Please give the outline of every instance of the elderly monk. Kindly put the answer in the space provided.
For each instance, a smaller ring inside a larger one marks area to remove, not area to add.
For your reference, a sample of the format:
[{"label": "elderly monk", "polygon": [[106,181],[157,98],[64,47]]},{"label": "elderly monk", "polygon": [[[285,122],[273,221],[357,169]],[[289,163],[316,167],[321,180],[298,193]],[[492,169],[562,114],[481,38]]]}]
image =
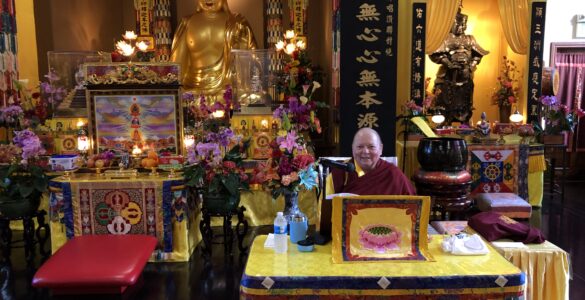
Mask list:
[{"label": "elderly monk", "polygon": [[379,134],[374,130],[370,128],[362,128],[355,134],[352,145],[353,158],[349,162],[355,164],[355,171],[349,172],[339,169],[333,168],[330,175],[327,177],[326,188],[327,194],[338,193],[351,193],[361,195],[415,195],[416,192],[413,186],[406,176],[394,165],[380,158],[383,147]]},{"label": "elderly monk", "polygon": [[225,86],[231,82],[232,73],[230,67],[231,62],[230,53],[232,49],[256,49],[256,43],[251,29],[247,21],[240,15],[231,13],[226,0],[198,0],[198,5],[195,13],[182,19],[173,39],[171,61],[180,63],[182,75],[181,82],[185,89],[193,91],[198,94],[213,95],[222,95]]}]

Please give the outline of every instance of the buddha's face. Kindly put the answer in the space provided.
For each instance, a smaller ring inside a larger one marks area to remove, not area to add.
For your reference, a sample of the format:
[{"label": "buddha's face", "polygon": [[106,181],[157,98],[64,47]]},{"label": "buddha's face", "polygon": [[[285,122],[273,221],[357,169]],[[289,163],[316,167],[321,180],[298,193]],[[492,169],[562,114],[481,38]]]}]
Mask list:
[{"label": "buddha's face", "polygon": [[225,0],[199,0],[199,6],[203,12],[217,12],[223,9],[224,4]]}]

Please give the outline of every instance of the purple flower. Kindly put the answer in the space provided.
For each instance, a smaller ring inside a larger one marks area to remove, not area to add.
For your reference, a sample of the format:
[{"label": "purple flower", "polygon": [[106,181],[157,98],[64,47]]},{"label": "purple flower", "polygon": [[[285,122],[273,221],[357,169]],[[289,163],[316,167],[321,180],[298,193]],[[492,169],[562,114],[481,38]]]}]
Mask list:
[{"label": "purple flower", "polygon": [[542,99],[542,104],[548,106],[552,106],[556,104],[557,102],[557,100],[555,96],[554,95],[552,96],[544,96]]},{"label": "purple flower", "polygon": [[10,106],[0,109],[0,121],[10,123],[12,123],[19,119],[23,117],[23,111],[21,107],[17,105],[10,105]]},{"label": "purple flower", "polygon": [[299,145],[296,141],[298,137],[297,136],[295,131],[294,130],[287,133],[286,137],[282,137],[282,136],[277,137],[277,142],[279,146],[279,148],[287,150],[287,152],[292,153],[293,153],[294,149],[300,150],[304,149],[303,146]]},{"label": "purple flower", "polygon": [[22,131],[15,131],[15,135],[13,139],[14,144],[22,149],[22,157],[23,161],[25,161],[32,157],[36,157],[36,156],[44,154],[46,150],[42,146],[41,142],[37,135],[33,132],[27,129]]},{"label": "purple flower", "polygon": [[49,82],[54,82],[60,80],[60,78],[57,74],[57,73],[53,71],[49,71],[48,74],[44,75],[44,77],[48,79]]},{"label": "purple flower", "polygon": [[287,175],[293,172],[293,167],[291,163],[289,162],[288,158],[284,157],[280,160],[278,167],[278,171],[277,173],[281,176]]},{"label": "purple flower", "polygon": [[195,100],[195,97],[193,93],[191,92],[186,92],[182,94],[182,100],[188,102],[190,102]]},{"label": "purple flower", "polygon": [[282,119],[283,115],[287,113],[287,111],[282,104],[277,108],[275,109],[273,113],[273,117],[276,119]]}]

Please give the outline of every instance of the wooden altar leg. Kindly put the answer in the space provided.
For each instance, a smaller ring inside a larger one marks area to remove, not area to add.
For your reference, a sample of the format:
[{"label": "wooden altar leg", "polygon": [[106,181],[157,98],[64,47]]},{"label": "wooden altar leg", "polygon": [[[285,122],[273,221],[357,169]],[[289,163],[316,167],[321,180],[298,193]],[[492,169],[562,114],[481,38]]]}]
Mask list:
[{"label": "wooden altar leg", "polygon": [[[37,240],[39,244],[39,253],[41,254],[43,263],[49,256],[51,251],[45,251],[45,245],[50,235],[50,229],[49,225],[45,221],[46,211],[42,210],[37,213],[37,220],[38,226],[36,230],[36,234]],[[44,230],[44,235],[43,233]]]},{"label": "wooden altar leg", "polygon": [[231,223],[232,213],[231,211],[224,216],[223,232],[224,236],[223,238],[224,246],[224,254],[232,256],[233,232]]},{"label": "wooden altar leg", "polygon": [[248,231],[248,223],[246,219],[245,221],[244,215],[244,211],[247,209],[243,206],[241,206],[237,209],[238,221],[238,222],[236,226],[236,235],[238,239],[238,247],[241,253],[248,251],[246,250],[248,249],[243,246],[243,241]]},{"label": "wooden altar leg", "polygon": [[35,244],[36,242],[34,238],[35,232],[33,217],[33,215],[22,218],[24,232],[23,233],[24,245],[25,255],[25,259],[28,267],[33,266],[34,262],[35,252]]},{"label": "wooden altar leg", "polygon": [[204,246],[202,250],[204,250],[202,252],[204,256],[211,256],[212,249],[212,245],[213,233],[211,227],[210,220],[211,216],[208,213],[206,209],[202,209],[202,215],[203,217],[199,225],[202,236]]},{"label": "wooden altar leg", "polygon": [[9,261],[11,253],[11,248],[12,232],[9,226],[10,222],[10,221],[6,219],[2,219],[1,221],[0,219],[0,246],[4,261]]}]

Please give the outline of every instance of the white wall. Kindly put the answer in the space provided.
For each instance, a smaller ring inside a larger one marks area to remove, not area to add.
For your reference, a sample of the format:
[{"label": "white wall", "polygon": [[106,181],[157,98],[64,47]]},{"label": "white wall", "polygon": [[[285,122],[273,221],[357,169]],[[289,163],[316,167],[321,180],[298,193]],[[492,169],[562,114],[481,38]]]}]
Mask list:
[{"label": "white wall", "polygon": [[544,49],[543,55],[544,65],[548,67],[550,60],[550,42],[585,42],[585,38],[575,39],[574,36],[574,25],[577,14],[585,15],[585,1],[581,0],[548,0],[546,10]]}]

